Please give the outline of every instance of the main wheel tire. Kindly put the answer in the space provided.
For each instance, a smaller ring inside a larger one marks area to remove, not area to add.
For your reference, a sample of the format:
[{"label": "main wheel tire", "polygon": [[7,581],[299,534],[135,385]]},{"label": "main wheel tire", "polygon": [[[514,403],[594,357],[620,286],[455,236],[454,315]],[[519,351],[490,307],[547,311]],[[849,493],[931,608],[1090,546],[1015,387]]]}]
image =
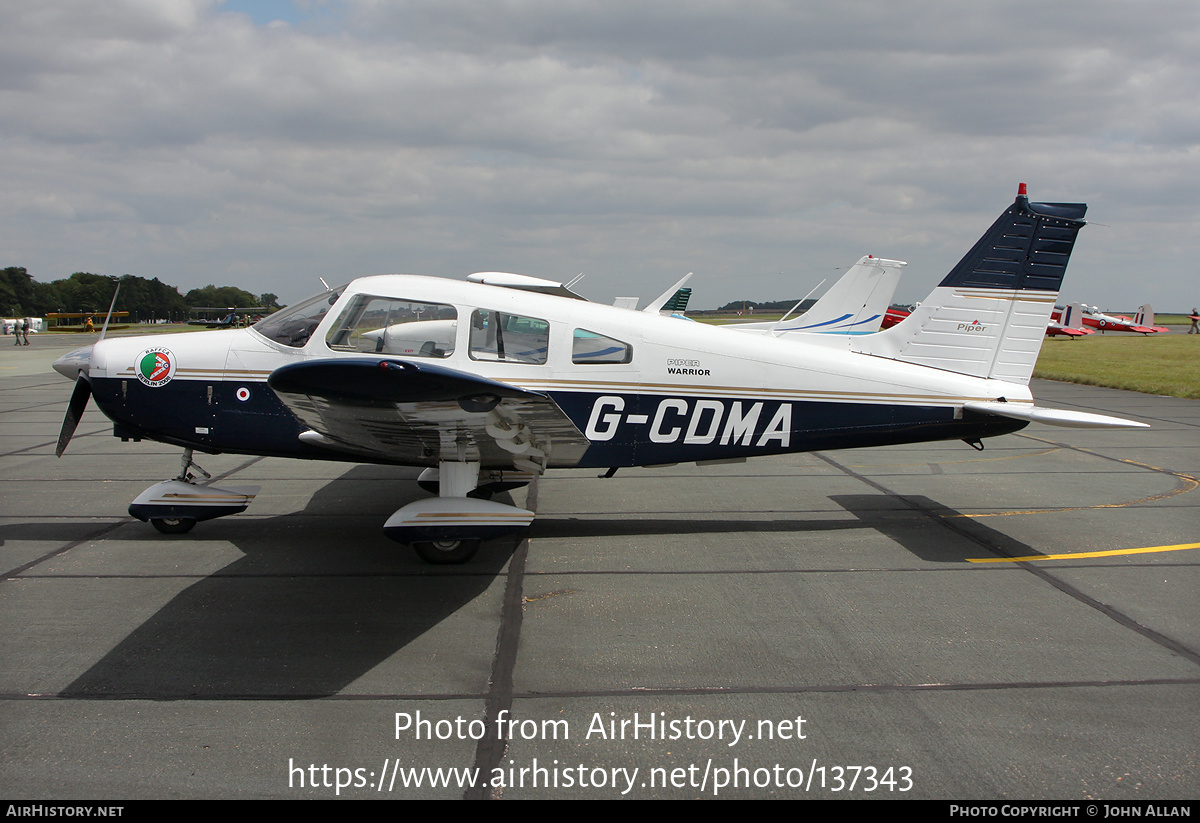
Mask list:
[{"label": "main wheel tire", "polygon": [[421,559],[428,563],[437,565],[460,564],[469,561],[478,551],[481,541],[477,539],[465,539],[461,540],[431,541],[413,543],[413,548]]},{"label": "main wheel tire", "polygon": [[150,521],[156,530],[164,534],[181,534],[189,532],[196,524],[196,520],[189,518],[155,518]]}]

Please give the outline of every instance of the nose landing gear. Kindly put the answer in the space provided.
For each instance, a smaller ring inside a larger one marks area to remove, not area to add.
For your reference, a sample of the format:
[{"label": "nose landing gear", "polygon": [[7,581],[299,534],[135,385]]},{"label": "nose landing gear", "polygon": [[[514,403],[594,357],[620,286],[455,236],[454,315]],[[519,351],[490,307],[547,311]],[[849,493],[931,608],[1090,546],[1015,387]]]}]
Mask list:
[{"label": "nose landing gear", "polygon": [[196,478],[202,475],[204,479],[211,479],[211,475],[193,462],[193,450],[186,449],[183,455],[181,472],[176,478],[156,484],[139,495],[129,506],[129,515],[152,524],[160,533],[174,535],[189,532],[198,522],[244,511],[257,495],[260,486],[220,487],[198,483]]}]

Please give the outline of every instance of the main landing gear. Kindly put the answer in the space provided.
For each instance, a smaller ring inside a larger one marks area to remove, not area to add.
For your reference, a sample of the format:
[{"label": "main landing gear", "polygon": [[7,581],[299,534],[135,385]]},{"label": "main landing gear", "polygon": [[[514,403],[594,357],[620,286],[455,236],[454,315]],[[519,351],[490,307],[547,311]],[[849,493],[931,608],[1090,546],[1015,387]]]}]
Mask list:
[{"label": "main landing gear", "polygon": [[[478,462],[441,462],[435,479],[428,471],[422,475],[422,486],[436,482],[439,497],[412,502],[396,511],[384,525],[385,536],[403,544],[411,545],[421,559],[429,563],[438,565],[465,563],[474,556],[482,540],[503,536],[526,529],[535,515],[531,511],[470,496],[475,491],[482,488]],[[511,478],[507,482],[523,485],[530,480]]]},{"label": "main landing gear", "polygon": [[460,564],[469,561],[477,552],[481,544],[481,539],[462,539],[458,540],[420,541],[412,543],[412,547],[419,557],[427,563],[438,565]]},{"label": "main landing gear", "polygon": [[175,535],[189,532],[198,522],[244,511],[257,495],[260,486],[217,487],[196,482],[199,474],[206,481],[212,476],[193,461],[193,450],[185,449],[180,473],[176,478],[156,484],[139,495],[129,507],[129,514],[137,519],[150,522],[160,533]]}]

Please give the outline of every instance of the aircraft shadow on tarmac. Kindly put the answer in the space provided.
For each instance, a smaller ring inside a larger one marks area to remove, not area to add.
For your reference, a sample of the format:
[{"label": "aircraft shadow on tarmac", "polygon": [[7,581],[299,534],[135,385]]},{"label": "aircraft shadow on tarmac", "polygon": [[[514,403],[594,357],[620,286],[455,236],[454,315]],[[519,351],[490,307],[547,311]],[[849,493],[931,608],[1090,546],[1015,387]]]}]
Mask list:
[{"label": "aircraft shadow on tarmac", "polygon": [[693,515],[686,518],[639,517],[633,513],[623,513],[621,517],[543,516],[532,523],[530,537],[558,539],[682,534],[689,535],[748,533],[806,533],[873,530],[894,541],[919,558],[931,562],[960,562],[989,550],[999,556],[1019,557],[1040,555],[1039,551],[929,498],[921,496],[898,497],[876,494],[830,496],[830,500],[855,516],[856,520],[841,518],[772,519],[768,520],[745,517],[698,517]]},{"label": "aircraft shadow on tarmac", "polygon": [[1003,557],[1025,557],[1042,555],[1038,550],[936,501],[924,496],[915,495],[900,497],[869,495],[836,495],[829,498],[857,517],[863,525],[889,538],[922,560],[930,562],[963,562],[969,557],[977,557],[987,551]]},{"label": "aircraft shadow on tarmac", "polygon": [[[517,541],[492,541],[468,565],[432,568],[419,561],[412,551],[383,537],[380,523],[395,507],[426,495],[413,483],[382,467],[358,466],[319,489],[301,513],[257,520],[234,518],[203,523],[183,541],[221,540],[233,543],[245,556],[186,588],[59,694],[71,697],[142,697],[154,699],[313,698],[337,693],[485,591],[507,563]],[[149,531],[146,540],[161,539]]]},{"label": "aircraft shadow on tarmac", "polygon": [[760,532],[812,532],[863,529],[862,524],[854,521],[821,519],[770,520],[729,517],[724,518],[688,516],[675,518],[641,517],[634,513],[621,513],[621,519],[604,517],[590,520],[585,516],[568,517],[549,515],[535,520],[530,526],[530,536],[534,538],[561,539],[592,537],[650,535],[691,535]]},{"label": "aircraft shadow on tarmac", "polygon": [[[358,466],[319,489],[301,513],[263,519],[237,518],[203,524],[185,539],[231,541],[245,556],[188,587],[60,693],[70,697],[143,697],[159,699],[312,698],[336,694],[485,591],[507,563],[517,541],[491,541],[470,564],[446,568],[425,567],[412,553],[381,536],[378,522],[397,506],[423,495],[415,485],[380,467]],[[791,520],[626,518],[622,519],[545,519],[534,522],[532,536],[550,538],[638,534],[830,531],[872,529],[890,538],[921,559],[933,562],[960,562],[988,547],[1006,556],[1027,556],[1039,552],[925,497],[898,499],[880,495],[840,495],[829,498],[858,519]]]}]

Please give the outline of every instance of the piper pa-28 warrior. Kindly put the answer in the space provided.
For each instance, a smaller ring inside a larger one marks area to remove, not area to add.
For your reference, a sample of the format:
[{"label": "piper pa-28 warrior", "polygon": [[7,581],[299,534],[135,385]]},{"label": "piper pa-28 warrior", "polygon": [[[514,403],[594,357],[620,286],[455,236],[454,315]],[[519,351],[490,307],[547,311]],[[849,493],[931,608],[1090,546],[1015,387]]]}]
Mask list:
[{"label": "piper pa-28 warrior", "polygon": [[130,505],[130,513],[167,533],[187,531],[195,522],[245,510],[257,487],[222,488],[196,481],[193,450],[425,467],[418,483],[438,496],[406,504],[385,521],[384,533],[434,563],[465,562],[486,539],[521,531],[535,513],[488,499],[493,491],[520,487],[550,468],[607,469],[688,462],[737,461],[764,455],[954,439],[982,448],[981,439],[1018,431],[1031,421],[1079,427],[1135,427],[1143,424],[1095,414],[1038,408],[1027,386],[1086,207],[1082,204],[1030,203],[1023,183],[1014,202],[903,324],[867,335],[732,330],[660,316],[658,301],[643,310],[589,303],[561,284],[518,275],[475,274],[465,282],[410,275],[367,276],[270,315],[249,329],[102,340],[61,359],[54,368],[77,381],[58,444],[61,456],[91,395],[124,440],[151,439],[184,447],[181,475],[151,487]]}]

